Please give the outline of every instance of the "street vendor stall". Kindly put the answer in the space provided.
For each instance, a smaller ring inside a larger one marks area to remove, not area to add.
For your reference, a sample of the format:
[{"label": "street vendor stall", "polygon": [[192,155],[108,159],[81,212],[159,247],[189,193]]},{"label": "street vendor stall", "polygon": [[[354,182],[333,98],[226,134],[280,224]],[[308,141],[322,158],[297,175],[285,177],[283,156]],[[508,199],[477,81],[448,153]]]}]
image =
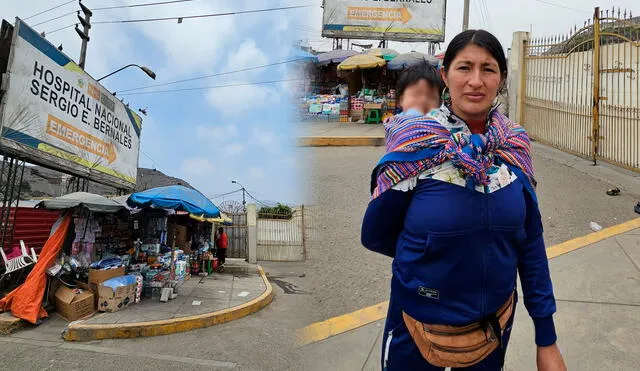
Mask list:
[{"label": "street vendor stall", "polygon": [[[395,93],[392,88],[393,84],[386,72],[383,68],[387,63],[384,59],[374,55],[366,54],[359,54],[346,59],[341,63],[337,67],[339,71],[348,71],[346,77],[349,82],[349,92],[357,92],[351,95],[350,100],[349,115],[352,120],[357,121],[363,121],[367,123],[381,123],[384,114],[388,111],[395,109]],[[377,88],[372,89],[367,87],[368,84]]]},{"label": "street vendor stall", "polygon": [[[220,210],[211,201],[199,192],[191,188],[176,185],[156,188],[132,194],[126,202],[130,207],[143,208],[158,208],[172,210],[178,215],[187,216],[192,214],[202,218],[217,218],[221,217]],[[203,245],[209,245],[205,239],[208,233],[210,242],[211,230],[210,224],[207,229],[203,226],[195,227],[186,218],[181,222],[174,217],[173,226],[167,229],[167,240],[171,248],[170,266],[170,280],[180,280],[182,276],[186,274],[186,268],[189,262],[187,258],[189,254],[184,250],[193,252],[193,243],[202,240]],[[211,257],[208,246],[200,247],[197,243],[198,248],[197,252]],[[180,255],[184,256],[182,260]]]}]

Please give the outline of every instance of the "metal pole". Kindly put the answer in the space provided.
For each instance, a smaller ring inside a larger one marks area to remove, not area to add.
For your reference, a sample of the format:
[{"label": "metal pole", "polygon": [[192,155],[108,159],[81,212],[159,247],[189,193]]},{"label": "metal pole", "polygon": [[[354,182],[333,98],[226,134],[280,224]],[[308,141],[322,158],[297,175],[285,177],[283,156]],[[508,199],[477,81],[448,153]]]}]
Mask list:
[{"label": "metal pole", "polygon": [[592,118],[592,154],[593,164],[597,165],[597,157],[599,146],[599,131],[600,127],[599,123],[600,79],[600,8],[596,7],[594,12],[593,27],[594,42],[593,53],[593,95]]},{"label": "metal pole", "polygon": [[304,205],[301,205],[301,215],[302,221],[301,219],[302,228],[301,226],[302,232],[303,254],[305,261],[307,256],[306,247],[306,233],[305,216],[305,212]]},{"label": "metal pole", "polygon": [[85,16],[83,26],[83,33],[87,36],[86,38],[82,37],[82,42],[81,47],[79,64],[80,68],[84,69],[85,65],[86,57],[87,45],[89,40],[88,36],[89,36],[90,23],[90,19],[92,14],[91,12],[84,12]]},{"label": "metal pole", "polygon": [[245,193],[245,189],[244,187],[242,188],[243,194],[243,202],[242,200],[243,206],[243,211],[246,211],[246,206]]},{"label": "metal pole", "polygon": [[468,30],[469,18],[469,12],[470,0],[464,0],[463,20],[463,27],[462,25],[463,31],[464,31]]}]

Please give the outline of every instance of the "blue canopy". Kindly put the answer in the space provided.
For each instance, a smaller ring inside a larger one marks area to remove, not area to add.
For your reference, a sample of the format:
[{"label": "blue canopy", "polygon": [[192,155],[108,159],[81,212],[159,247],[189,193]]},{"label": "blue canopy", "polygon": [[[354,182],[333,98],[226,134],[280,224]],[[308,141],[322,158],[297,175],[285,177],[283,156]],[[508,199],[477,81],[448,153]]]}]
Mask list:
[{"label": "blue canopy", "polygon": [[171,186],[159,187],[132,194],[127,200],[127,204],[131,206],[140,208],[150,206],[158,208],[170,209],[178,211],[184,211],[207,218],[215,218],[220,217],[220,210],[211,201],[198,191],[184,186],[176,185]]},{"label": "blue canopy", "polygon": [[318,61],[318,57],[310,53],[298,48],[293,48],[291,55],[291,57],[297,60],[304,62],[312,62],[314,63]]},{"label": "blue canopy", "polygon": [[435,67],[438,67],[439,61],[438,59],[432,56],[417,52],[409,52],[397,56],[392,60],[387,63],[387,68],[390,70],[402,70],[407,68],[413,65],[423,63],[427,63]]}]

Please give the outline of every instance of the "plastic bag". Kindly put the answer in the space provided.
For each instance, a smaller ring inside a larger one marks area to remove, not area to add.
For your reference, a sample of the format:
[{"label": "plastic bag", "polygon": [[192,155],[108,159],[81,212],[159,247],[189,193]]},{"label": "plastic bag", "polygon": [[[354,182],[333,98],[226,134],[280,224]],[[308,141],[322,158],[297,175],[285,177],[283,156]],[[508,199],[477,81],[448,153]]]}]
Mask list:
[{"label": "plastic bag", "polygon": [[124,275],[126,276],[115,277],[103,282],[102,285],[108,287],[110,287],[114,292],[116,291],[118,287],[128,286],[137,282],[136,279],[136,275]]}]

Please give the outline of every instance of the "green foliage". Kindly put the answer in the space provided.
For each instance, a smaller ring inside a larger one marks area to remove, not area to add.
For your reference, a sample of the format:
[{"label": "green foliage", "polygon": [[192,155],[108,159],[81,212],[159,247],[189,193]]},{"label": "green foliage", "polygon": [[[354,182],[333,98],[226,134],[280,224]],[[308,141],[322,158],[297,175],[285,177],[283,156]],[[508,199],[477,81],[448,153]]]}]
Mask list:
[{"label": "green foliage", "polygon": [[289,206],[285,205],[279,203],[277,206],[271,207],[262,207],[258,212],[258,218],[263,219],[283,219],[288,220],[292,218],[293,214],[293,210]]}]

